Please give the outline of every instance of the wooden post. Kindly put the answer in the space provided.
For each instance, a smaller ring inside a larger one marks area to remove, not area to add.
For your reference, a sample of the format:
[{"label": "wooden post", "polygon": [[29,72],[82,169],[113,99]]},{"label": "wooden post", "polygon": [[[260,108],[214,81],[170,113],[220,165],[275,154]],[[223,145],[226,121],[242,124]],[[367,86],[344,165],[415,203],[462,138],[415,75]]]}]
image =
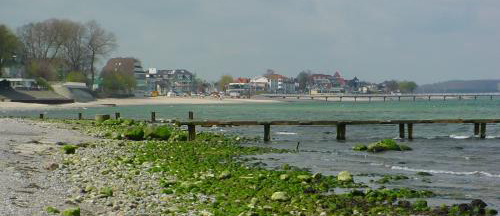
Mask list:
[{"label": "wooden post", "polygon": [[192,141],[195,140],[196,136],[196,131],[195,127],[197,127],[193,124],[188,124],[188,141]]},{"label": "wooden post", "polygon": [[416,96],[413,96],[413,101],[417,100],[416,99]]},{"label": "wooden post", "polygon": [[328,102],[328,97],[325,97],[325,101]]},{"label": "wooden post", "polygon": [[386,96],[384,96],[383,99],[384,103],[386,100]]},{"label": "wooden post", "polygon": [[399,136],[401,139],[405,138],[405,127],[404,123],[400,123],[399,126]]},{"label": "wooden post", "polygon": [[264,142],[269,142],[271,139],[270,128],[270,124],[264,124]]},{"label": "wooden post", "polygon": [[460,94],[459,96],[459,100],[462,100],[462,96]]},{"label": "wooden post", "polygon": [[481,123],[480,126],[480,138],[482,139],[486,138],[486,123]]},{"label": "wooden post", "polygon": [[44,119],[44,114],[42,112],[39,116],[40,119]]},{"label": "wooden post", "polygon": [[428,96],[428,101],[432,100],[431,99],[431,96]]},{"label": "wooden post", "polygon": [[354,99],[355,103],[357,101],[357,97],[355,95]]},{"label": "wooden post", "polygon": [[446,96],[443,96],[443,100],[446,101]]},{"label": "wooden post", "polygon": [[188,115],[189,120],[193,120],[194,118],[194,114],[191,110],[190,112],[189,110]]},{"label": "wooden post", "polygon": [[480,124],[478,123],[474,123],[474,135],[477,136],[479,135],[480,128]]},{"label": "wooden post", "polygon": [[338,123],[340,124],[337,124],[337,140],[345,140],[346,138],[346,124],[342,123]]},{"label": "wooden post", "polygon": [[155,112],[151,112],[151,121],[154,122],[155,122],[156,118],[155,117]]},{"label": "wooden post", "polygon": [[401,96],[398,96],[398,101],[401,101]]},{"label": "wooden post", "polygon": [[342,102],[342,98],[344,97],[340,96],[339,98],[339,102]]},{"label": "wooden post", "polygon": [[413,125],[412,123],[408,123],[407,126],[408,126],[407,131],[408,129],[408,139],[411,140],[413,139]]},{"label": "wooden post", "polygon": [[78,113],[78,120],[82,120],[82,113]]},{"label": "wooden post", "polygon": [[121,117],[119,112],[116,112],[115,115],[115,119],[120,119]]},{"label": "wooden post", "polygon": [[474,100],[477,100],[477,95],[474,95]]}]

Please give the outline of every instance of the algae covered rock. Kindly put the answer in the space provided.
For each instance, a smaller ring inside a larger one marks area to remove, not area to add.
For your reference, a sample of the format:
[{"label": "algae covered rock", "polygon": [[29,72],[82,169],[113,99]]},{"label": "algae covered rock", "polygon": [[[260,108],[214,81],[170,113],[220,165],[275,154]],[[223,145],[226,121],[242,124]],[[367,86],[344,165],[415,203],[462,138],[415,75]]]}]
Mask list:
[{"label": "algae covered rock", "polygon": [[[408,146],[400,144],[398,145],[395,140],[389,139],[385,139],[376,143],[373,143],[367,146],[366,151],[373,152],[373,153],[391,150],[398,151],[404,151],[413,150]],[[360,151],[364,151],[363,150],[362,146],[356,146],[352,149]]]},{"label": "algae covered rock", "polygon": [[77,146],[73,145],[64,145],[61,149],[64,154],[72,154],[76,153]]},{"label": "algae covered rock", "polygon": [[412,150],[412,148],[406,145],[400,144],[399,145],[400,151],[407,151]]},{"label": "algae covered rock", "polygon": [[365,151],[367,150],[367,146],[362,144],[360,144],[353,146],[353,147],[352,149],[356,151]]},{"label": "algae covered rock", "polygon": [[113,192],[112,188],[108,187],[104,187],[100,189],[99,194],[100,194],[106,197],[110,197],[113,196]]},{"label": "algae covered rock", "polygon": [[96,115],[95,116],[95,121],[98,123],[102,123],[107,120],[110,119],[110,115],[108,114],[98,114]]},{"label": "algae covered rock", "polygon": [[124,136],[126,139],[133,140],[137,140],[135,141],[142,140],[144,136],[144,131],[142,127],[135,126],[137,127],[129,127],[125,133],[124,132]]},{"label": "algae covered rock", "polygon": [[347,171],[341,171],[337,176],[337,180],[343,182],[352,182],[353,180],[353,178],[351,174]]},{"label": "algae covered rock", "polygon": [[298,175],[297,178],[298,180],[307,182],[311,180],[311,177],[308,175]]},{"label": "algae covered rock", "polygon": [[64,216],[80,216],[80,209],[79,207],[77,208],[72,208],[64,210],[62,214]]},{"label": "algae covered rock", "polygon": [[271,197],[271,200],[278,201],[285,201],[289,200],[289,198],[286,192],[274,192]]},{"label": "algae covered rock", "polygon": [[172,131],[170,127],[166,126],[155,126],[149,125],[151,126],[147,126],[144,130],[144,138],[149,139],[154,139],[167,140],[171,137],[172,133]]},{"label": "algae covered rock", "polygon": [[223,171],[218,177],[218,179],[226,179],[231,177],[231,173],[228,171]]},{"label": "algae covered rock", "polygon": [[288,180],[289,179],[289,175],[287,174],[281,174],[280,176],[280,180]]},{"label": "algae covered rock", "polygon": [[59,212],[61,211],[56,208],[51,206],[47,206],[45,209],[48,214],[56,214],[61,213]]}]

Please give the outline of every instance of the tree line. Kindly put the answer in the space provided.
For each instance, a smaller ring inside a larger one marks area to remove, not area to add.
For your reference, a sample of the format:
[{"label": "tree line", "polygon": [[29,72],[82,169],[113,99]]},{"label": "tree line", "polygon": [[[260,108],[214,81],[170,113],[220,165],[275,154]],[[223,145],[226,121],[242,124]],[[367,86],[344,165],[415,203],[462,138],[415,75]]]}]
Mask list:
[{"label": "tree line", "polygon": [[27,76],[35,78],[42,78],[48,81],[69,81],[86,82],[89,87],[93,86],[96,74],[95,64],[117,48],[117,44],[115,35],[103,28],[94,20],[83,23],[64,19],[50,19],[38,22],[32,22],[24,25],[18,28],[16,34],[12,33],[5,25],[0,25],[0,71],[5,65],[4,63],[14,58],[26,67]]}]

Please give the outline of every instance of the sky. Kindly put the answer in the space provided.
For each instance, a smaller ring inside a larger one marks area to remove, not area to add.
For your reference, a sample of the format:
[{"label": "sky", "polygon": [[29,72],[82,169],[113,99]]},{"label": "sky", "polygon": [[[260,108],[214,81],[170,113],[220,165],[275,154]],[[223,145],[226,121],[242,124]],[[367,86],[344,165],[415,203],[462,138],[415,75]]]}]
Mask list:
[{"label": "sky", "polygon": [[119,48],[108,57],[135,57],[141,60],[144,68],[153,67],[159,69],[187,69],[207,80],[217,80],[222,74],[229,74],[235,77],[251,77],[262,75],[269,68],[281,74],[295,77],[300,71],[311,70],[316,73],[332,74],[338,71],[348,80],[356,76],[362,80],[376,82],[392,79],[415,81],[420,84],[449,80],[488,79],[500,79],[500,1],[496,0],[296,0],[138,0],[0,0],[0,23],[5,24],[13,30],[27,23],[53,18],[67,19],[83,22],[95,20],[118,37]]}]

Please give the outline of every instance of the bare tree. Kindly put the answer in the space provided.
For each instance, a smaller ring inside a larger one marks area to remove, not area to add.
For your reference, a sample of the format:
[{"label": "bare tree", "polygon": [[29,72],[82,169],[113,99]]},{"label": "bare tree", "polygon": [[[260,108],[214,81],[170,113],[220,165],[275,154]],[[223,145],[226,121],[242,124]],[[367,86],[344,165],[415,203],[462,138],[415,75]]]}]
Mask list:
[{"label": "bare tree", "polygon": [[114,34],[103,29],[96,21],[93,20],[86,23],[86,28],[88,33],[87,36],[87,47],[89,54],[90,71],[91,75],[90,85],[91,89],[94,83],[95,75],[95,71],[94,66],[95,62],[99,60],[100,57],[104,57],[111,52],[117,47],[116,38]]},{"label": "bare tree", "polygon": [[84,69],[87,56],[88,56],[88,52],[86,44],[86,38],[87,30],[83,24],[75,22],[72,22],[67,24],[65,27],[68,32],[68,37],[65,41],[62,46],[63,54],[62,58],[66,60],[69,67],[71,71],[81,71]]}]

